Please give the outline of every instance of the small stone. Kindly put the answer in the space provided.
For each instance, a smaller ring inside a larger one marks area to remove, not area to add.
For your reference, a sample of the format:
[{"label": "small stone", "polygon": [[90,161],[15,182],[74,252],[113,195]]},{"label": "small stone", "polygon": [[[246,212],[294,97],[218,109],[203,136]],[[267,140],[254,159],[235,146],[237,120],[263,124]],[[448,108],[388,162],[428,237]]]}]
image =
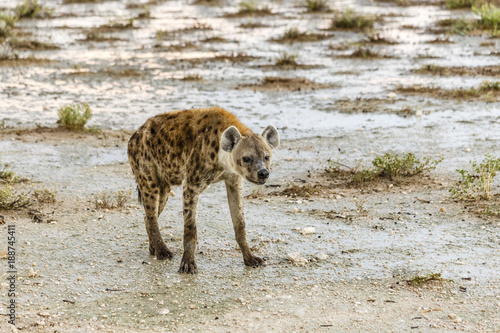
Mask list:
[{"label": "small stone", "polygon": [[[8,255],[7,251],[3,250],[1,251],[0,252],[0,259],[8,259]],[[15,327],[14,325],[13,327]]]},{"label": "small stone", "polygon": [[314,258],[317,260],[324,260],[328,259],[328,255],[322,252],[320,253],[318,253],[314,255]]},{"label": "small stone", "polygon": [[17,328],[13,325],[9,324],[11,333],[16,333],[18,332]]},{"label": "small stone", "polygon": [[300,233],[304,235],[315,234],[315,228],[313,227],[307,227],[302,229],[301,228]]},{"label": "small stone", "polygon": [[291,212],[293,213],[297,213],[298,211],[298,209],[294,207]]},{"label": "small stone", "polygon": [[415,116],[420,117],[424,114],[423,113],[422,110],[416,110],[415,112]]},{"label": "small stone", "polygon": [[393,92],[391,92],[387,94],[387,98],[390,99],[396,99],[397,97],[397,95]]},{"label": "small stone", "polygon": [[446,214],[447,212],[446,208],[445,207],[441,207],[440,210],[441,213]]},{"label": "small stone", "polygon": [[195,304],[191,304],[190,306],[189,304],[189,309],[196,309],[196,305]]},{"label": "small stone", "polygon": [[292,252],[287,255],[287,259],[293,263],[297,265],[304,265],[308,262],[306,258],[301,257],[299,252]]},{"label": "small stone", "polygon": [[238,298],[237,301],[238,302],[242,304],[245,304],[246,303],[244,299],[242,298]]},{"label": "small stone", "polygon": [[159,310],[158,313],[158,314],[162,315],[166,315],[170,313],[170,310],[166,308],[163,308]]},{"label": "small stone", "polygon": [[464,149],[464,152],[471,152],[471,148],[468,147]]},{"label": "small stone", "polygon": [[29,278],[33,278],[37,276],[38,275],[38,271],[34,271],[34,269],[32,268],[30,268],[29,273]]},{"label": "small stone", "polygon": [[77,281],[80,281],[84,278],[81,277],[77,277]]},{"label": "small stone", "polygon": [[175,193],[172,189],[169,194],[172,198],[175,197],[176,194]]}]

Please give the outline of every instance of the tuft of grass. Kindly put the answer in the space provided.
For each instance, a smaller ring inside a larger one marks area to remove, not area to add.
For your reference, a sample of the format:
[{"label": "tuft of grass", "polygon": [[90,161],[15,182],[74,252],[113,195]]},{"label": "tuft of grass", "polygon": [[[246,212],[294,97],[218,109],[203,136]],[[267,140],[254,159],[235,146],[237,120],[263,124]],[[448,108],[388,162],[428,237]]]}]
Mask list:
[{"label": "tuft of grass", "polygon": [[325,12],[330,11],[330,7],[327,4],[327,0],[306,0],[306,5],[308,13],[309,12]]},{"label": "tuft of grass", "polygon": [[39,204],[51,203],[55,203],[56,202],[55,191],[44,187],[37,189],[35,189],[32,191],[30,200],[33,202],[37,202]]},{"label": "tuft of grass", "polygon": [[387,153],[385,155],[377,157],[372,161],[373,168],[364,168],[359,164],[352,168],[345,165],[337,161],[329,160],[326,171],[332,175],[341,174],[348,172],[351,176],[352,182],[356,184],[360,184],[373,181],[382,178],[386,178],[393,179],[399,177],[410,177],[426,173],[434,169],[443,159],[433,160],[429,157],[425,157],[420,160],[416,158],[414,153],[403,153],[402,155]]},{"label": "tuft of grass", "polygon": [[17,17],[5,11],[1,11],[3,12],[0,12],[0,41],[11,36],[11,31],[14,27],[17,20]]},{"label": "tuft of grass", "polygon": [[20,19],[25,18],[50,17],[51,15],[52,17],[53,9],[48,8],[43,6],[38,3],[38,0],[24,0],[22,4],[18,5],[15,9],[16,16]]},{"label": "tuft of grass", "polygon": [[27,207],[31,205],[31,203],[29,195],[23,192],[18,193],[14,193],[10,186],[2,186],[0,189],[0,209],[9,210],[16,210],[21,209]]},{"label": "tuft of grass", "polygon": [[97,209],[111,209],[122,208],[127,202],[130,198],[132,191],[121,190],[113,193],[108,191],[104,191],[99,193],[94,196],[94,204]]},{"label": "tuft of grass", "polygon": [[91,119],[92,115],[92,111],[87,103],[81,104],[72,104],[63,106],[59,109],[58,114],[59,118],[58,123],[64,127],[71,130],[83,130],[87,122]]},{"label": "tuft of grass", "polygon": [[260,7],[258,6],[256,2],[252,0],[247,0],[249,1],[243,1],[238,4],[239,8],[238,14],[244,15],[255,14],[271,14],[271,10],[268,6]]},{"label": "tuft of grass", "polygon": [[298,57],[299,56],[295,54],[291,54],[284,52],[276,59],[275,65],[278,66],[293,66],[297,65],[297,62],[296,61]]},{"label": "tuft of grass", "polygon": [[464,169],[457,169],[461,177],[458,183],[449,190],[452,197],[462,200],[482,200],[480,199],[489,200],[492,196],[491,191],[493,180],[500,168],[500,157],[494,157],[488,154],[487,154],[481,164],[476,161],[471,161],[472,172]]},{"label": "tuft of grass", "polygon": [[150,19],[151,17],[151,11],[149,7],[150,6],[145,5],[139,13],[136,18],[137,19]]},{"label": "tuft of grass", "polygon": [[361,31],[373,28],[375,21],[375,17],[372,15],[364,15],[356,12],[352,9],[348,8],[341,13],[337,12],[331,22],[330,29],[334,30],[339,29],[350,29],[354,30]]},{"label": "tuft of grass", "polygon": [[191,74],[186,76],[185,76],[181,79],[184,81],[201,81],[204,79],[198,74]]},{"label": "tuft of grass", "polygon": [[471,8],[474,3],[474,0],[446,0],[445,3],[446,7],[449,9],[454,9]]},{"label": "tuft of grass", "polygon": [[424,284],[428,283],[432,281],[445,281],[444,277],[443,279],[441,273],[430,273],[430,274],[423,276],[417,275],[412,278],[409,280],[407,280],[407,283],[412,286],[420,286]]},{"label": "tuft of grass", "polygon": [[497,8],[494,4],[490,3],[484,3],[480,8],[472,7],[472,10],[475,14],[480,16],[482,18],[476,23],[483,28],[490,29],[494,30],[494,35],[496,35],[499,27],[500,27],[500,8]]},{"label": "tuft of grass", "polygon": [[300,32],[300,31],[297,27],[293,27],[287,30],[286,30],[282,38],[284,40],[295,40],[300,38],[304,33]]},{"label": "tuft of grass", "polygon": [[387,153],[380,157],[376,157],[372,162],[379,176],[392,179],[399,176],[408,177],[413,176],[434,170],[438,164],[442,161],[442,158],[437,160],[433,160],[429,157],[425,157],[420,160],[416,158],[415,153],[403,153],[401,156],[397,154]]}]

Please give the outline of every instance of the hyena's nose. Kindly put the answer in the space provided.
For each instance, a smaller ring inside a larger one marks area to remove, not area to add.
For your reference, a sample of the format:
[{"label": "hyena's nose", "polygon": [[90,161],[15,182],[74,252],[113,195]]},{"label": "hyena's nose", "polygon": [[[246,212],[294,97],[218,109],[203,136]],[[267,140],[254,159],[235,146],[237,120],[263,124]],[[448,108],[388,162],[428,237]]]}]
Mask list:
[{"label": "hyena's nose", "polygon": [[262,179],[263,180],[268,178],[269,176],[269,171],[266,169],[260,169],[262,170],[258,171],[258,175],[259,179]]}]

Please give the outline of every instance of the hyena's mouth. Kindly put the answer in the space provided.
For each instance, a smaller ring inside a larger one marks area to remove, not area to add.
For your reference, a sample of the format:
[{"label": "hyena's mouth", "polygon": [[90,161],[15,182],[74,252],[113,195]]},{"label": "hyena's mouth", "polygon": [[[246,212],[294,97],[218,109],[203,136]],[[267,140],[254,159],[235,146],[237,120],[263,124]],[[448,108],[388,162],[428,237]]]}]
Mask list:
[{"label": "hyena's mouth", "polygon": [[266,183],[267,179],[259,180],[254,180],[250,178],[245,176],[245,179],[250,182],[258,185],[262,185]]}]

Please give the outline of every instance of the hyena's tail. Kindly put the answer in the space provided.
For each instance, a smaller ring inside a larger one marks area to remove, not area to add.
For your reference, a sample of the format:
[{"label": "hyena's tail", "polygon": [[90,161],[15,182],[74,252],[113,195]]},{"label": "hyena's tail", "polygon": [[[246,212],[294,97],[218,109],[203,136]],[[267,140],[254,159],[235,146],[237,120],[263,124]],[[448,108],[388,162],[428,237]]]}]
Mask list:
[{"label": "hyena's tail", "polygon": [[137,185],[138,200],[141,205],[142,203],[142,196],[139,188]]}]

